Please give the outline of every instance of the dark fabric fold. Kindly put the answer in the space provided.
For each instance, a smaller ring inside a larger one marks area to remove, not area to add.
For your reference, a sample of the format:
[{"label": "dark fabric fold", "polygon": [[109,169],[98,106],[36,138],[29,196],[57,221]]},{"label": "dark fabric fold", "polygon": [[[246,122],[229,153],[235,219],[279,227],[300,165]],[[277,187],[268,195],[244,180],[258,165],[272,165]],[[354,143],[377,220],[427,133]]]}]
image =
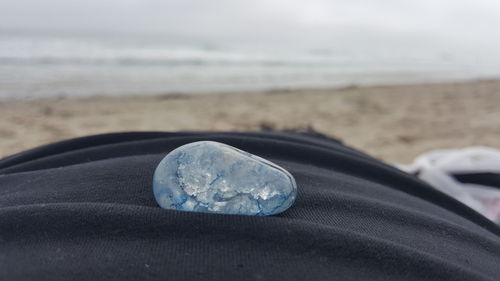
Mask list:
[{"label": "dark fabric fold", "polygon": [[[75,139],[44,146],[11,156],[0,161],[0,280],[318,280],[497,280],[500,273],[500,232],[497,226],[459,202],[437,191],[415,178],[336,141],[321,136],[286,132],[213,133],[205,132],[163,133],[157,132],[107,134]],[[154,168],[171,149],[196,140],[213,140],[225,143],[271,160],[290,171],[296,179],[299,189],[298,200],[287,212],[271,217],[259,217],[190,213],[160,209],[154,201],[151,185]]]}]

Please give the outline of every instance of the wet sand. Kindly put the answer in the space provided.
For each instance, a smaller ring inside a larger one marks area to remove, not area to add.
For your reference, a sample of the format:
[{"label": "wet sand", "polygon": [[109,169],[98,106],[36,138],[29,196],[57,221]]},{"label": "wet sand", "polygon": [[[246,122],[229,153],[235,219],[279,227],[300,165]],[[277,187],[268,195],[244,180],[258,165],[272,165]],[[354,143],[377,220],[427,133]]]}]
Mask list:
[{"label": "wet sand", "polygon": [[429,150],[443,148],[456,148],[475,145],[482,145],[500,148],[500,80],[454,83],[358,87],[348,87],[343,89],[275,91],[270,92],[199,95],[167,95],[151,97],[128,97],[120,98],[96,97],[81,99],[53,99],[22,101],[0,101],[0,110],[2,116],[0,123],[0,158],[29,148],[60,140],[92,134],[123,131],[153,131],[206,130],[238,131],[270,129],[313,129],[323,134],[341,139],[346,144],[389,162],[410,162],[416,155]]}]

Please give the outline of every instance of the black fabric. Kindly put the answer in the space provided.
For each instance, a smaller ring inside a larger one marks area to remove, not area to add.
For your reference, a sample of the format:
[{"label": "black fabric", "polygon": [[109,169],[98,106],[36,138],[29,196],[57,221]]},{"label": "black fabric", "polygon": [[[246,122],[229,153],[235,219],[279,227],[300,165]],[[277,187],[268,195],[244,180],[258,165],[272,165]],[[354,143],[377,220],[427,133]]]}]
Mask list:
[{"label": "black fabric", "polygon": [[[500,232],[497,226],[457,201],[431,188],[417,179],[330,139],[302,134],[265,132],[257,133],[222,133],[189,132],[185,133],[133,133],[111,134],[74,139],[38,148],[0,160],[0,280],[500,280]],[[223,142],[266,158],[284,167],[295,176],[299,189],[298,200],[288,211],[276,216],[258,217],[193,213],[160,209],[154,200],[151,185],[154,169],[166,153],[183,144],[199,140],[211,140]]]},{"label": "black fabric", "polygon": [[500,174],[494,173],[464,173],[462,174],[454,174],[453,176],[459,181],[463,183],[476,184],[483,185],[495,188],[500,188]]}]

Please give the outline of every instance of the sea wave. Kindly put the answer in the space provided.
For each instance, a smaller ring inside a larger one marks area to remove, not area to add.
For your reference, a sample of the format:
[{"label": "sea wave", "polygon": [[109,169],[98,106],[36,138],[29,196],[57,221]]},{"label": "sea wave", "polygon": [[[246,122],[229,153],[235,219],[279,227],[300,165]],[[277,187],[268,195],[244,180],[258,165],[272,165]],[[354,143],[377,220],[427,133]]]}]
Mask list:
[{"label": "sea wave", "polygon": [[102,38],[23,36],[4,36],[0,35],[0,98],[67,96],[150,94],[174,92],[209,92],[332,87],[347,85],[384,84],[459,80],[500,76],[500,61],[489,56],[486,60],[479,60],[477,56],[457,56],[423,52],[415,53],[374,50],[368,46],[362,51],[327,49],[323,48],[303,49],[290,47],[286,49],[253,49],[190,43],[157,42],[131,38],[127,40],[114,40]]}]

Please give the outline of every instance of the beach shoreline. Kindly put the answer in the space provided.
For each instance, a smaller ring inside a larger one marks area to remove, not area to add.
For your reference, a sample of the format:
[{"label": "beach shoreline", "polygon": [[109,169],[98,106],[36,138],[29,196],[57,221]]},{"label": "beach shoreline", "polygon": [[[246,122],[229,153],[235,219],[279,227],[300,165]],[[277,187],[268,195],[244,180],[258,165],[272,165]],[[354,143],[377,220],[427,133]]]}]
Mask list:
[{"label": "beach shoreline", "polygon": [[184,130],[233,131],[283,130],[290,129],[313,129],[318,132],[341,140],[346,144],[388,162],[408,163],[420,153],[434,149],[473,146],[490,146],[500,148],[498,142],[500,135],[500,80],[480,80],[466,82],[356,87],[352,86],[334,89],[286,90],[209,94],[174,94],[155,96],[106,97],[100,96],[81,98],[53,98],[33,100],[0,100],[0,109],[3,117],[0,121],[0,158],[31,148],[60,140],[94,134],[127,131],[180,131]]}]

